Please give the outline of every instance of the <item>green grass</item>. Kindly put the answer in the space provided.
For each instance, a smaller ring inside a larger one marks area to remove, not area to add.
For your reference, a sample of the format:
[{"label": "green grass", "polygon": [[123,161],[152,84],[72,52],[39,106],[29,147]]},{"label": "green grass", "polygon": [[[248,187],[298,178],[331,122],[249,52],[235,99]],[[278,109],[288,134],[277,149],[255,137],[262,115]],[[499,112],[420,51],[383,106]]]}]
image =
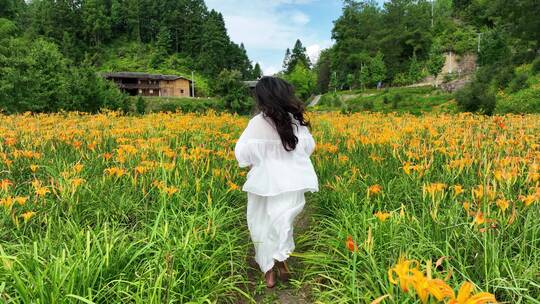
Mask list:
[{"label": "green grass", "polygon": [[[199,98],[177,97],[144,97],[147,106],[146,109],[147,113],[162,112],[174,112],[178,111],[186,113],[187,112],[205,112],[209,110],[212,110],[220,112],[225,110],[225,106],[222,99],[216,98]],[[132,107],[134,110],[137,97],[131,97]]]},{"label": "green grass", "polygon": [[417,87],[415,88],[392,88],[380,90],[372,89],[363,91],[359,90],[337,92],[336,94],[328,93],[323,96],[316,110],[326,111],[331,110],[340,110],[347,113],[352,113],[365,111],[387,113],[397,112],[402,113],[419,114],[429,112],[437,112],[452,113],[456,112],[456,106],[452,94],[445,93],[430,87]]}]

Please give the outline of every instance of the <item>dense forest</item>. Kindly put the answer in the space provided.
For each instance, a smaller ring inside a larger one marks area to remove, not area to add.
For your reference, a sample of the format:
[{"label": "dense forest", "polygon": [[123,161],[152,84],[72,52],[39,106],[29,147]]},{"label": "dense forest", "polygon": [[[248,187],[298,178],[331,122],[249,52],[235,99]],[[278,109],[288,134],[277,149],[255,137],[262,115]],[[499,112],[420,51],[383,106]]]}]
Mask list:
[{"label": "dense forest", "polygon": [[381,6],[375,1],[344,0],[343,14],[335,21],[332,33],[335,44],[323,52],[313,71],[317,76],[317,86],[313,89],[322,93],[332,90],[373,87],[382,82],[396,87],[415,83],[431,75],[438,75],[444,64],[444,54],[450,52],[459,56],[467,54],[476,54],[479,68],[473,81],[456,95],[462,110],[491,113],[495,106],[495,93],[511,85],[514,92],[527,86],[527,74],[519,72],[518,66],[533,62],[533,71],[540,65],[539,53],[540,47],[540,6],[536,0],[517,0],[513,1],[497,0],[488,1],[480,0],[394,0],[386,2]]},{"label": "dense forest", "polygon": [[469,53],[478,53],[478,61],[481,66],[491,65],[497,63],[501,65],[518,64],[531,61],[538,55],[539,45],[540,22],[537,17],[540,9],[536,0],[519,0],[513,1],[453,0],[396,0],[385,2],[381,8],[375,1],[363,1],[345,0],[342,16],[335,23],[332,34],[335,45],[323,53],[318,63],[319,73],[320,89],[324,91],[330,86],[335,85],[342,87],[372,86],[381,81],[399,85],[414,83],[429,75],[438,73],[444,62],[440,62],[443,54],[451,51],[458,55]]},{"label": "dense forest", "polygon": [[207,9],[203,0],[38,0],[27,2],[20,0],[0,0],[0,106],[8,112],[29,110],[38,111],[74,110],[79,109],[95,111],[102,107],[118,107],[124,98],[110,85],[96,76],[96,71],[117,71],[121,70],[144,71],[190,75],[192,70],[196,72],[197,94],[206,95],[213,93],[215,80],[222,71],[231,71],[239,79],[253,79],[262,73],[258,65],[253,67],[243,46],[230,41],[221,13]]}]

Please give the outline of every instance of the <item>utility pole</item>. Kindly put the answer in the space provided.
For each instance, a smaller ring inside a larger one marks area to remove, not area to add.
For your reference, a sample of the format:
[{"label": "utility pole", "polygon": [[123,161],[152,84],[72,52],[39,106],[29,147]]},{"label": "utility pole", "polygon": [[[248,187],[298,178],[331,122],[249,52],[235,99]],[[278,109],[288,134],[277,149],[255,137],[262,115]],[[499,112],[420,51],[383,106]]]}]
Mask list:
[{"label": "utility pole", "polygon": [[192,74],[191,81],[192,79],[191,92],[192,90],[191,95],[194,99],[195,95],[195,86],[194,73],[192,70]]},{"label": "utility pole", "polygon": [[433,29],[434,25],[434,4],[435,0],[432,0],[431,3],[432,4],[431,7],[431,26]]},{"label": "utility pole", "polygon": [[481,41],[481,37],[482,33],[480,32],[476,34],[478,35],[477,49],[477,52],[479,55],[480,51]]},{"label": "utility pole", "polygon": [[334,85],[335,83],[334,88],[334,93],[338,92],[337,91],[337,73],[338,72],[334,71],[334,81],[335,81]]}]

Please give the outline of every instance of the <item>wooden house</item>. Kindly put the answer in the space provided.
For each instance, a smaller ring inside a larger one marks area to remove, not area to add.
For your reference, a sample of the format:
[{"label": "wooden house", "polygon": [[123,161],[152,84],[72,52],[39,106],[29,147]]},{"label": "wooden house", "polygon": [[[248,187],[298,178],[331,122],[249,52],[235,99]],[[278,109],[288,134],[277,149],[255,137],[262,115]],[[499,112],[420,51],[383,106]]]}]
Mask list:
[{"label": "wooden house", "polygon": [[136,72],[116,72],[114,73],[104,73],[103,76],[104,77],[115,82],[121,90],[133,96],[139,95],[146,96],[173,97],[193,97],[192,88],[193,82],[185,77],[173,75],[151,74]]}]

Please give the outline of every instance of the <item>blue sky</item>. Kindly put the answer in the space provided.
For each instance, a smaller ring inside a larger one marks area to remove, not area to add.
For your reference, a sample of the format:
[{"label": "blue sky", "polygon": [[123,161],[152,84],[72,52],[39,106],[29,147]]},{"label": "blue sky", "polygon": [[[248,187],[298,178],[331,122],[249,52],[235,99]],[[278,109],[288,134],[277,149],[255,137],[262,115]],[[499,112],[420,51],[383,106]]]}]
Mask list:
[{"label": "blue sky", "polygon": [[223,14],[229,34],[232,40],[238,43],[243,42],[252,61],[260,63],[266,75],[270,75],[280,70],[286,48],[292,48],[297,38],[301,39],[311,58],[316,59],[321,49],[327,48],[332,45],[331,34],[333,23],[341,14],[342,0],[206,0],[207,6],[211,9],[216,9]]},{"label": "blue sky", "polygon": [[[343,0],[205,0],[209,9],[215,9],[223,14],[229,34],[232,40],[238,43],[243,42],[253,63],[259,62],[265,75],[271,75],[281,70],[285,50],[294,46],[295,41],[299,38],[307,49],[308,54],[313,62],[317,59],[321,50],[332,45],[331,34],[333,23],[341,14]],[[376,0],[381,4],[385,0]]]}]

